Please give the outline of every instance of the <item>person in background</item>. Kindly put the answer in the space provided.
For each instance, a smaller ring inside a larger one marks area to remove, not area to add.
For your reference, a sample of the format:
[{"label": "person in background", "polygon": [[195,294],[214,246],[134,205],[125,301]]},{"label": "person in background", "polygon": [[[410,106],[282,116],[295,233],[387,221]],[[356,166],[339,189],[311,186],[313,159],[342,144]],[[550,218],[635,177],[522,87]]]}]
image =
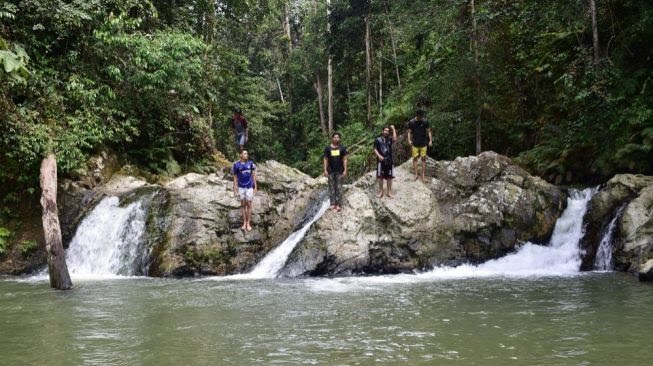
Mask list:
[{"label": "person in background", "polygon": [[[408,141],[411,147],[415,180],[421,179],[423,181],[425,180],[426,160],[427,147],[432,146],[432,135],[430,127],[424,115],[424,111],[420,109],[416,111],[415,117],[408,122]],[[418,173],[418,160],[421,159],[421,164],[422,168],[421,177]]]},{"label": "person in background", "polygon": [[332,140],[330,145],[326,146],[324,150],[323,161],[324,174],[328,179],[331,209],[340,212],[342,208],[342,196],[341,191],[344,178],[347,174],[347,150],[345,146],[341,145],[341,134],[335,131],[332,135]]},{"label": "person in background", "polygon": [[[389,198],[393,198],[391,189],[392,187],[392,180],[394,177],[393,171],[392,148],[393,141],[396,141],[397,137],[396,131],[394,125],[393,125],[383,127],[382,135],[376,138],[374,144],[374,151],[378,160],[376,174],[379,184],[379,190],[378,197],[380,198],[384,196],[383,180],[386,180],[387,190],[387,195]],[[390,135],[390,131],[392,131],[392,135]]]},{"label": "person in background", "polygon": [[252,201],[253,203],[254,194],[257,190],[256,173],[256,166],[252,161],[248,159],[248,151],[243,149],[240,153],[239,160],[234,163],[232,168],[233,178],[233,187],[235,196],[240,198],[241,202],[241,210],[243,218],[243,224],[241,229],[248,231],[252,231],[251,223]]},{"label": "person in background", "polygon": [[240,108],[235,108],[234,113],[231,120],[232,128],[234,132],[235,142],[239,152],[243,151],[245,143],[248,141],[248,124],[246,118],[244,117]]}]

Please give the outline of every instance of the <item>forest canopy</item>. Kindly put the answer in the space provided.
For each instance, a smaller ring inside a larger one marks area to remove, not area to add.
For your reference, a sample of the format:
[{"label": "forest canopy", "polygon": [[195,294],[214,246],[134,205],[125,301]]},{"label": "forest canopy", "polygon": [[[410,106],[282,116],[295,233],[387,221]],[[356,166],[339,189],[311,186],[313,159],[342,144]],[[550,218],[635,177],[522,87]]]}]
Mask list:
[{"label": "forest canopy", "polygon": [[425,109],[434,133],[434,147],[428,154],[435,159],[451,159],[489,149],[509,156],[534,173],[556,183],[596,183],[620,172],[652,173],[653,149],[653,49],[653,2],[633,0],[528,0],[250,0],[246,1],[168,0],[0,0],[0,183],[5,202],[37,186],[38,166],[48,150],[57,153],[60,175],[73,174],[97,150],[109,147],[129,162],[155,174],[172,175],[185,171],[213,172],[220,152],[229,160],[236,159],[228,120],[234,108],[241,107],[250,124],[250,153],[256,160],[275,159],[314,175],[321,171],[320,156],[331,131],[341,131],[345,145],[351,146],[352,175],[363,173],[370,163],[372,139],[384,125],[395,124],[401,134],[416,108]]}]

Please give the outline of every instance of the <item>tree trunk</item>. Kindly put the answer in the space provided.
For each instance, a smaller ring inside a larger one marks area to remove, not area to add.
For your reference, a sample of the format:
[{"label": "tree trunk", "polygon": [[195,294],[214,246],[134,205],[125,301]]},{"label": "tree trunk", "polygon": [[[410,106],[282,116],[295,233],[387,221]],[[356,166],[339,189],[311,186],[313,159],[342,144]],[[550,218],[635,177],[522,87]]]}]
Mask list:
[{"label": "tree trunk", "polygon": [[288,51],[291,52],[293,47],[292,44],[291,30],[290,23],[290,18],[288,2],[287,0],[284,4],[284,32],[286,36],[288,39]]},{"label": "tree trunk", "polygon": [[323,101],[323,89],[319,70],[316,70],[316,82],[314,86],[316,90],[317,94],[318,103],[320,119],[320,126],[324,135],[327,136],[329,131],[327,127],[324,114]]},{"label": "tree trunk", "polygon": [[366,62],[366,76],[367,98],[367,123],[370,128],[372,125],[372,117],[371,94],[371,51],[370,28],[370,23],[369,14],[365,16],[365,40]]},{"label": "tree trunk", "polygon": [[599,41],[597,21],[597,15],[596,4],[595,0],[590,0],[590,7],[592,23],[592,37],[593,41],[594,61],[596,63],[598,63],[600,59],[600,54]]},{"label": "tree trunk", "polygon": [[[290,10],[288,5],[289,1],[285,1],[283,5],[283,12],[284,16],[283,25],[283,29],[285,34],[288,39],[288,55],[285,62],[286,63],[285,68],[286,70],[284,79],[288,87],[287,100],[288,98],[288,111],[292,114],[292,99],[293,87],[292,78],[288,72],[288,66],[290,63],[290,55],[292,52],[292,35],[290,32]],[[279,78],[277,78],[277,83],[279,87],[279,93],[282,94],[281,89],[281,85],[279,82]],[[284,104],[284,100],[282,96],[281,101]]]},{"label": "tree trunk", "polygon": [[[334,130],[333,115],[334,114],[333,107],[333,74],[332,61],[332,57],[329,53],[328,59],[327,70],[327,75],[328,109],[328,127],[329,135]],[[331,1],[327,0],[327,34],[331,33],[330,32],[330,24],[329,20],[330,12],[330,5]]]},{"label": "tree trunk", "polygon": [[285,101],[282,89],[279,78],[277,77],[275,77],[277,86],[278,88],[279,93],[281,102],[284,103],[285,103]]},{"label": "tree trunk", "polygon": [[379,52],[379,120],[383,121],[383,90],[382,59],[382,52]]},{"label": "tree trunk", "polygon": [[40,184],[42,191],[41,204],[43,208],[42,215],[43,226],[47,253],[48,257],[48,267],[51,287],[61,290],[71,289],[73,287],[65,260],[65,253],[63,249],[61,232],[56,201],[57,193],[57,173],[56,158],[54,154],[50,153],[42,162],[40,170]]},{"label": "tree trunk", "polygon": [[472,41],[471,43],[474,56],[475,70],[474,81],[476,89],[478,108],[478,115],[475,124],[475,150],[477,156],[482,152],[482,147],[481,140],[482,136],[481,125],[481,119],[483,104],[481,93],[481,87],[479,67],[479,54],[478,50],[479,34],[476,17],[475,0],[471,0],[472,33]]},{"label": "tree trunk", "polygon": [[387,7],[387,3],[384,2],[384,7],[386,15],[386,19],[388,25],[391,42],[393,54],[393,60],[395,68],[396,75],[397,81],[397,85],[401,90],[401,81],[399,69],[397,59],[396,44],[394,34],[394,29],[390,21],[387,17],[389,17],[389,13]]}]

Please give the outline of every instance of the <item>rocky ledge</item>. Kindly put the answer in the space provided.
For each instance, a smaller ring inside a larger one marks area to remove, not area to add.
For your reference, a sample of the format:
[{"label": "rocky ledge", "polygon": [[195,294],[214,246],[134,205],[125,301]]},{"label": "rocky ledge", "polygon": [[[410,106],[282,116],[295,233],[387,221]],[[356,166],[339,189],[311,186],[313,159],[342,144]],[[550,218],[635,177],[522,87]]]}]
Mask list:
[{"label": "rocky ledge", "polygon": [[348,187],[343,197],[344,204],[342,213],[328,212],[315,223],[301,243],[294,250],[281,274],[290,277],[305,275],[315,276],[366,273],[395,273],[463,263],[478,263],[504,255],[524,241],[545,242],[550,236],[557,219],[565,208],[566,200],[565,192],[513,164],[510,159],[492,152],[486,152],[474,157],[458,158],[453,161],[427,160],[427,179],[423,182],[413,180],[411,160],[395,169],[396,177],[393,184],[395,198],[376,198],[377,184],[374,173],[367,174]]},{"label": "rocky ledge", "polygon": [[[268,161],[258,165],[257,172],[259,191],[255,196],[252,217],[253,230],[249,232],[241,230],[242,219],[240,211],[240,202],[232,190],[232,176],[227,172],[205,175],[190,173],[161,184],[150,184],[144,178],[132,175],[134,171],[127,166],[98,180],[66,180],[60,183],[58,201],[63,238],[65,248],[70,243],[79,224],[104,197],[118,196],[122,207],[137,200],[141,201],[147,212],[144,246],[148,254],[144,264],[136,270],[136,275],[167,276],[222,275],[246,272],[292,232],[301,226],[315,203],[319,201],[324,181],[312,178],[297,170],[274,161]],[[0,272],[16,274],[28,272],[45,266],[42,232],[37,228],[40,250],[28,260],[19,261],[14,258],[6,258],[0,264]]]},{"label": "rocky ledge", "polygon": [[585,253],[583,257],[582,270],[593,270],[598,246],[607,229],[610,222],[616,217],[616,228],[612,242],[614,266],[616,270],[629,272],[637,276],[644,281],[653,281],[653,177],[638,175],[625,174],[617,175],[607,182],[591,200],[588,207],[588,213],[584,219],[586,234],[580,244]]}]

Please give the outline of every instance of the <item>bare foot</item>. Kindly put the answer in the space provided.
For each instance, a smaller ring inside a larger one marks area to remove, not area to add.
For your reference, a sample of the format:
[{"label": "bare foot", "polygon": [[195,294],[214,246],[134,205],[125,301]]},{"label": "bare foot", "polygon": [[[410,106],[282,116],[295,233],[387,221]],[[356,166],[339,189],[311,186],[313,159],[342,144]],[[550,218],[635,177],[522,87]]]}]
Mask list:
[{"label": "bare foot", "polygon": [[394,198],[394,195],[389,192],[387,193],[387,197],[391,199]]},{"label": "bare foot", "polygon": [[252,231],[252,229],[251,225],[247,225],[246,231],[247,230],[248,231]]},{"label": "bare foot", "polygon": [[336,212],[340,212],[342,209],[342,207],[340,206],[336,206]]},{"label": "bare foot", "polygon": [[421,180],[423,182],[425,182],[425,177],[426,176],[422,175]]},{"label": "bare foot", "polygon": [[384,191],[380,191],[377,195],[378,198],[382,198],[384,193],[382,192]]},{"label": "bare foot", "polygon": [[336,206],[335,205],[331,205],[329,208],[329,210],[336,210]]},{"label": "bare foot", "polygon": [[246,230],[247,228],[246,224],[242,224],[244,225],[239,228],[242,230]]},{"label": "bare foot", "polygon": [[414,180],[416,181],[420,178],[419,177],[417,174],[414,176]]}]

